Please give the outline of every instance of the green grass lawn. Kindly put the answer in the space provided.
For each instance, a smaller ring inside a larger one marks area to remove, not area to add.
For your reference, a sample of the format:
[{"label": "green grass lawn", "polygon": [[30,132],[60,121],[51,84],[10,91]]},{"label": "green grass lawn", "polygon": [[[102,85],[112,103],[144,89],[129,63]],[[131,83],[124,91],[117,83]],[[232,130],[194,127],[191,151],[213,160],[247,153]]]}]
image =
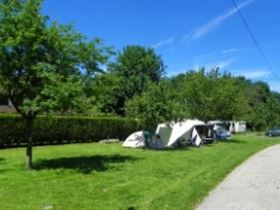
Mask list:
[{"label": "green grass lawn", "polygon": [[0,209],[7,210],[57,209],[70,210],[88,209],[105,210],[161,209],[179,210],[193,209],[231,170],[257,151],[274,144],[280,143],[280,139],[271,139],[251,134],[252,135],[236,135],[232,141],[217,143],[199,148],[188,148],[177,150],[160,151],[122,148],[120,144],[100,144],[96,143],[38,147],[34,148],[34,162],[36,169],[32,171],[25,171],[24,166],[24,148],[0,150]]}]

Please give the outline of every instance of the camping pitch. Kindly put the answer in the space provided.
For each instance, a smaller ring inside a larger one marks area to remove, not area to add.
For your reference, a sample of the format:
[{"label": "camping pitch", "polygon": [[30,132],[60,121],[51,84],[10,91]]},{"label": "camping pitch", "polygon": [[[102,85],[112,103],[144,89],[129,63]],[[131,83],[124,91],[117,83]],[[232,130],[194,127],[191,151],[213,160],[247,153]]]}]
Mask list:
[{"label": "camping pitch", "polygon": [[183,120],[185,121],[167,123],[159,124],[156,130],[155,135],[151,136],[147,136],[144,131],[139,131],[132,134],[127,138],[123,144],[124,147],[130,147],[134,148],[141,147],[146,147],[158,149],[178,146],[182,145],[186,145],[187,143],[191,143],[192,145],[199,146],[203,141],[205,139],[212,136],[211,130],[207,126],[204,122],[197,120]]}]

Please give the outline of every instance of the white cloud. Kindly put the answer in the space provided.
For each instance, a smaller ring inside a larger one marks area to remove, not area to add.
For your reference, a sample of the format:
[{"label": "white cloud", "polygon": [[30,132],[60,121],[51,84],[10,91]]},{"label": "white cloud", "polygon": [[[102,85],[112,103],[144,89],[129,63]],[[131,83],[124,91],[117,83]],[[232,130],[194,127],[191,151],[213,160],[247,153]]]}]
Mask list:
[{"label": "white cloud", "polygon": [[220,52],[223,54],[226,54],[235,52],[239,50],[240,49],[234,48],[230,48],[232,49],[226,49]]},{"label": "white cloud", "polygon": [[197,69],[201,67],[205,67],[207,71],[208,68],[208,70],[216,67],[219,67],[220,69],[224,69],[229,66],[234,62],[234,59],[230,59],[228,60],[218,61],[210,63],[197,63],[194,65],[194,69]]},{"label": "white cloud", "polygon": [[213,65],[220,68],[221,69],[223,69],[229,66],[233,63],[233,60],[229,60],[225,61],[221,61]]},{"label": "white cloud", "polygon": [[187,68],[185,69],[183,69],[175,70],[167,72],[167,76],[170,77],[175,76],[182,73],[186,73],[187,72]]},{"label": "white cloud", "polygon": [[160,41],[153,45],[152,46],[153,48],[157,48],[161,47],[165,45],[169,45],[174,43],[174,38],[170,38],[165,40]]},{"label": "white cloud", "polygon": [[264,77],[266,77],[272,74],[271,73],[271,72],[266,70],[260,69],[256,69],[252,70],[248,70],[238,71],[232,72],[234,75],[239,76],[243,76],[249,79],[264,79]]},{"label": "white cloud", "polygon": [[226,49],[216,52],[209,53],[198,56],[200,58],[212,57],[226,55],[234,53],[239,51],[245,48],[229,48],[231,49]]},{"label": "white cloud", "polygon": [[280,83],[278,82],[270,82],[268,83],[269,85],[271,90],[276,91],[280,93]]},{"label": "white cloud", "polygon": [[211,63],[207,63],[205,64],[196,62],[193,66],[185,67],[187,68],[182,68],[177,70],[169,71],[167,72],[167,76],[175,76],[181,73],[185,73],[189,70],[198,70],[198,69],[203,67],[207,70],[206,71],[213,69],[211,68],[220,67],[218,68],[223,69],[231,65],[234,61],[234,59],[230,59],[230,60],[219,61]]},{"label": "white cloud", "polygon": [[[198,39],[205,35],[211,31],[225,20],[238,12],[236,8],[234,7],[230,9],[230,10],[223,14],[217,17],[205,24],[197,28],[196,30],[189,34],[185,36],[182,40],[182,42],[190,41]],[[248,0],[238,5],[239,9],[241,9],[255,1],[253,0]]]},{"label": "white cloud", "polygon": [[259,80],[264,81],[269,85],[271,90],[276,91],[280,93],[280,83],[275,77],[274,73],[270,71],[263,69],[256,69],[254,70],[245,70],[237,72],[231,72],[236,76],[243,76],[249,79],[255,80]]}]

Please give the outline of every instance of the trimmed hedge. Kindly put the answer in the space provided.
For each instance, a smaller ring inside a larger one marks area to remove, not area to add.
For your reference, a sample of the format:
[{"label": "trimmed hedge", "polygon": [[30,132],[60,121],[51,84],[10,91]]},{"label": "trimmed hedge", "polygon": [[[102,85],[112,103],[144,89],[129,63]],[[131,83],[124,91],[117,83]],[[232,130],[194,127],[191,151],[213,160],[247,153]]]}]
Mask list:
[{"label": "trimmed hedge", "polygon": [[[35,120],[34,124],[33,139],[33,145],[54,144],[88,142],[98,141],[99,140],[109,138],[125,139],[130,134],[138,130],[142,130],[144,126],[141,122],[131,119],[112,117],[89,117],[43,116],[38,116]],[[25,135],[26,131],[25,122],[20,116],[12,114],[8,115],[0,115],[0,145],[1,147],[26,145]]]}]

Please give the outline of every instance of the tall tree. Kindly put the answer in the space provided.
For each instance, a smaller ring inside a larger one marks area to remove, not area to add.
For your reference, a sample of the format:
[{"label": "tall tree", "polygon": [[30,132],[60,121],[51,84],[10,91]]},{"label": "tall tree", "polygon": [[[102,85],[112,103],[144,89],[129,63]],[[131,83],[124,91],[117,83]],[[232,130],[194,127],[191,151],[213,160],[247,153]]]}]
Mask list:
[{"label": "tall tree", "polygon": [[105,58],[103,55],[104,49],[100,47],[100,40],[87,41],[86,37],[81,34],[74,31],[71,25],[61,25],[49,22],[47,17],[41,14],[41,0],[0,0],[0,79],[2,83],[2,87],[8,94],[17,112],[23,117],[26,122],[27,128],[26,168],[32,168],[32,137],[33,123],[36,116],[44,111],[57,110],[68,110],[75,106],[81,106],[82,100],[78,100],[83,94],[81,79],[81,75],[86,73],[91,74],[97,70],[99,63],[103,62]]},{"label": "tall tree", "polygon": [[237,77],[239,78],[235,78],[236,82],[236,84],[239,88],[243,90],[245,96],[249,107],[247,114],[245,118],[248,123],[248,127],[252,128],[254,130],[261,130],[266,128],[269,122],[268,121],[269,110],[268,109],[268,101],[270,93],[269,87],[266,83],[258,81],[254,82],[243,77]]},{"label": "tall tree", "polygon": [[126,84],[124,80],[121,76],[114,72],[107,72],[107,73],[99,75],[98,76],[94,78],[92,85],[92,91],[94,92],[94,96],[92,101],[96,108],[96,111],[105,114],[113,114],[113,115],[117,114],[124,113],[124,104],[126,99],[126,95],[125,88]]},{"label": "tall tree", "polygon": [[[145,86],[150,82],[158,83],[164,73],[165,67],[163,62],[160,56],[156,54],[152,48],[147,48],[140,46],[134,45],[124,47],[123,51],[118,54],[115,62],[111,65],[109,69],[115,76],[120,78],[119,81],[119,87],[121,94],[118,94],[118,97],[114,99],[118,105],[117,109],[115,109],[115,112],[120,115],[125,115],[124,106],[127,100],[132,98],[137,95],[141,94]],[[114,94],[110,96],[114,98]]]},{"label": "tall tree", "polygon": [[156,126],[159,122],[166,122],[172,120],[176,120],[181,118],[181,108],[179,103],[173,99],[174,92],[171,92],[171,89],[169,88],[168,81],[162,80],[159,84],[152,83],[148,84],[143,92],[139,95],[128,101],[127,102],[125,107],[126,109],[126,115],[130,117],[137,118],[145,122],[152,127]]},{"label": "tall tree", "polygon": [[177,93],[176,96],[182,105],[182,109],[184,110],[186,118],[197,118],[206,121],[216,119],[227,120],[240,119],[243,115],[246,109],[247,109],[245,97],[242,92],[236,84],[234,79],[230,75],[224,74],[222,75],[219,71],[219,69],[213,69],[207,72],[202,68],[197,71],[190,71],[185,74],[179,75],[171,79],[174,88]]},{"label": "tall tree", "polygon": [[272,127],[280,124],[280,93],[276,92],[271,92],[267,101],[267,109],[268,113],[267,118],[267,128],[270,127]]}]

